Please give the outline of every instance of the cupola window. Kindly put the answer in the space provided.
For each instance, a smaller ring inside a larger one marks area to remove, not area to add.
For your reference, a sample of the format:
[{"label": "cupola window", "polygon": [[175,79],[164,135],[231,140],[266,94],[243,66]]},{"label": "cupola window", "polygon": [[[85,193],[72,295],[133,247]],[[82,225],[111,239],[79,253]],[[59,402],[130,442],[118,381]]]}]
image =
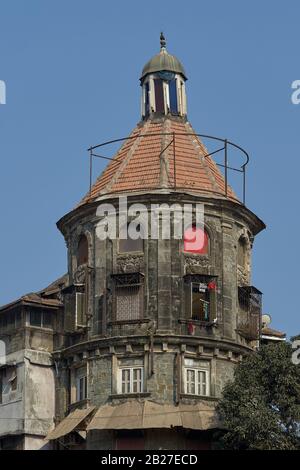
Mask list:
[{"label": "cupola window", "polygon": [[150,108],[149,91],[149,82],[146,82],[145,85],[145,115],[148,116],[150,112]]},{"label": "cupola window", "polygon": [[179,60],[174,56],[168,53],[166,49],[166,42],[162,33],[160,42],[161,46],[160,53],[153,57],[145,66],[143,70],[141,80],[142,90],[142,117],[147,117],[152,113],[160,115],[166,115],[170,114],[182,116],[186,116],[186,102],[184,81],[186,81],[186,77],[184,69]]},{"label": "cupola window", "polygon": [[164,102],[164,97],[163,80],[159,78],[157,78],[154,80],[155,92],[155,98],[156,112],[160,113],[164,113],[165,109]]},{"label": "cupola window", "polygon": [[177,80],[175,79],[169,81],[169,92],[170,108],[170,112],[173,114],[177,114],[178,112],[177,90]]}]

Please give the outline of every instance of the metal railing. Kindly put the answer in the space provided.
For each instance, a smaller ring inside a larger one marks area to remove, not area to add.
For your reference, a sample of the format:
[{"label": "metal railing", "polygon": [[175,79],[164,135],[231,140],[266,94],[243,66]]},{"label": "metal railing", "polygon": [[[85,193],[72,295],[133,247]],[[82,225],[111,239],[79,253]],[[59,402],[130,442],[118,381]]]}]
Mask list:
[{"label": "metal railing", "polygon": [[[225,189],[224,193],[225,197],[228,197],[229,184],[228,183],[228,177],[229,171],[237,172],[242,174],[242,201],[245,206],[246,200],[246,167],[250,159],[248,153],[240,146],[226,139],[204,134],[172,132],[173,133],[156,133],[140,134],[133,136],[129,136],[117,139],[111,140],[89,147],[89,166],[90,194],[92,189],[93,173],[93,159],[96,158],[104,159],[110,161],[114,161],[117,165],[122,162],[115,157],[109,157],[95,153],[95,150],[110,145],[128,140],[144,139],[153,137],[170,136],[171,140],[162,151],[158,155],[159,159],[168,148],[172,147],[173,157],[174,176],[173,187],[174,190],[178,189],[176,177],[176,136],[191,136],[222,143],[222,147],[212,151],[203,156],[203,158],[211,157],[223,151],[223,163],[219,163],[215,162],[215,164],[224,169],[224,182]],[[229,165],[229,151],[234,148],[238,150],[243,161],[239,167],[236,167]]]}]

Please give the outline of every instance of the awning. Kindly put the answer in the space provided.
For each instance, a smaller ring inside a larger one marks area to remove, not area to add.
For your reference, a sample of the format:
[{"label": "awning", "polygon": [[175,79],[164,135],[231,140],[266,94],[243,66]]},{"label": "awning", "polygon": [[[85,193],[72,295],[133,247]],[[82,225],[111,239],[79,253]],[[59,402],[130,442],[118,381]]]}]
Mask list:
[{"label": "awning", "polygon": [[63,436],[68,434],[77,428],[95,409],[95,407],[89,407],[85,409],[76,409],[72,412],[57,425],[56,428],[49,432],[45,439],[48,440],[52,440],[60,438]]},{"label": "awning", "polygon": [[189,429],[204,430],[220,428],[221,426],[213,403],[200,403],[193,405],[178,404],[179,406],[163,404],[163,405],[148,401],[141,402],[135,401],[131,401],[116,405],[105,405],[99,408],[87,427],[87,431],[95,429],[99,430],[120,429],[156,429],[178,427]]}]

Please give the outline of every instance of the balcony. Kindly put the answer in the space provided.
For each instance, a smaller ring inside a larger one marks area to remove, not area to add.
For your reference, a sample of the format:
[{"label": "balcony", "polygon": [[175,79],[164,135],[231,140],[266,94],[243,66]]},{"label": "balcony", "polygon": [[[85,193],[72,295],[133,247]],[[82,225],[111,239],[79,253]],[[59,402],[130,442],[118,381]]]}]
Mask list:
[{"label": "balcony", "polygon": [[238,295],[240,310],[238,318],[238,322],[237,329],[238,333],[246,339],[252,341],[259,340],[261,327],[262,303],[262,292],[253,286],[243,286],[238,288]]}]

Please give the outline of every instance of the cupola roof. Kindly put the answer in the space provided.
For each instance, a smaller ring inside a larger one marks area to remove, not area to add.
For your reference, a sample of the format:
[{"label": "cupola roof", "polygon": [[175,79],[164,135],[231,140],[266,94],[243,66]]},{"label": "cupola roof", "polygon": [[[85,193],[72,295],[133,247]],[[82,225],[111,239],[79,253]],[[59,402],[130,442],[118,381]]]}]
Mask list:
[{"label": "cupola roof", "polygon": [[81,203],[91,202],[102,196],[124,193],[149,192],[170,190],[229,199],[239,202],[233,190],[228,186],[226,195],[225,180],[217,165],[209,154],[207,149],[188,122],[169,118],[157,120],[148,120],[142,126],[138,124],[96,181]]},{"label": "cupola roof", "polygon": [[165,71],[181,74],[185,79],[187,79],[185,71],[183,66],[177,57],[168,53],[166,47],[166,41],[162,32],[160,38],[160,43],[161,47],[160,52],[149,60],[144,67],[142,71],[141,80],[143,80],[146,75],[153,73]]}]

